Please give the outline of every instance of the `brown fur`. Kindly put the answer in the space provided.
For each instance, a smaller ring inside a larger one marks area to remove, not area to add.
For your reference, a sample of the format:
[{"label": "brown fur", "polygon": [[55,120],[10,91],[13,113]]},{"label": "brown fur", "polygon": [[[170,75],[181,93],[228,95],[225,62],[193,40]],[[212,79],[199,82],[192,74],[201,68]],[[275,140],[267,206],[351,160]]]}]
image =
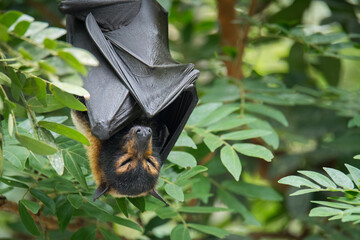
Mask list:
[{"label": "brown fur", "polygon": [[105,177],[102,170],[98,160],[101,149],[101,141],[92,134],[91,131],[89,123],[84,119],[83,119],[77,114],[83,114],[81,113],[77,113],[73,111],[72,110],[71,114],[75,127],[85,136],[87,137],[90,143],[90,146],[85,146],[86,150],[87,150],[87,154],[94,179],[97,185],[100,185],[102,181]]},{"label": "brown fur", "polygon": [[[116,165],[116,174],[120,174],[124,173],[133,169],[140,163],[142,164],[144,169],[148,171],[152,175],[157,175],[160,167],[158,162],[152,155],[152,138],[150,138],[149,143],[147,149],[144,154],[138,151],[137,152],[136,144],[135,132],[131,131],[126,137],[128,140],[123,147],[123,151],[127,153],[122,156],[117,160]],[[130,158],[133,160],[122,166],[120,166]],[[149,159],[155,166],[155,167],[146,160]]]},{"label": "brown fur", "polygon": [[[122,174],[132,170],[139,164],[150,174],[155,177],[159,174],[161,165],[153,155],[152,146],[152,138],[149,139],[148,145],[145,151],[138,149],[135,134],[135,130],[132,130],[126,135],[120,143],[120,148],[124,154],[116,161],[115,166],[116,174]],[[96,185],[99,186],[103,183],[107,182],[105,174],[99,160],[103,142],[92,134],[90,125],[86,115],[81,112],[72,111],[71,114],[75,126],[81,133],[87,137],[90,143],[90,146],[85,146],[90,165]],[[110,186],[108,193],[116,197],[135,197],[132,195],[125,195],[121,194],[116,190]],[[152,192],[152,191],[142,193],[136,196],[137,197],[146,195]],[[124,164],[128,159],[132,159],[128,163]]]}]

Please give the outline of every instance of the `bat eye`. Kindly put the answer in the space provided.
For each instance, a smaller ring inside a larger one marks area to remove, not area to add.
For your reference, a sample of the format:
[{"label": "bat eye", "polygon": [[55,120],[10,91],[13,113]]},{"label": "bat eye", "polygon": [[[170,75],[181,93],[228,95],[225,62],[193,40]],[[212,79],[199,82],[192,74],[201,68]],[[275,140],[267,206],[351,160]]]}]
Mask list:
[{"label": "bat eye", "polygon": [[130,158],[128,159],[121,164],[120,167],[124,166],[132,161],[132,159]]},{"label": "bat eye", "polygon": [[152,161],[148,158],[145,160],[150,164],[155,168],[156,168],[156,167],[153,161]]}]

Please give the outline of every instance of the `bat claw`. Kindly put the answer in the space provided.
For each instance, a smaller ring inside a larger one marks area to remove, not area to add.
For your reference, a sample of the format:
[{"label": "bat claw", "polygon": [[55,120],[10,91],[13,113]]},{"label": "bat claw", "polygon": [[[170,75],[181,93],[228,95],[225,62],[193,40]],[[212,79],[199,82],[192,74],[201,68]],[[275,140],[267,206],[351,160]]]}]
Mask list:
[{"label": "bat claw", "polygon": [[158,194],[156,190],[154,190],[149,193],[149,194],[163,202],[166,206],[169,206],[169,204]]}]

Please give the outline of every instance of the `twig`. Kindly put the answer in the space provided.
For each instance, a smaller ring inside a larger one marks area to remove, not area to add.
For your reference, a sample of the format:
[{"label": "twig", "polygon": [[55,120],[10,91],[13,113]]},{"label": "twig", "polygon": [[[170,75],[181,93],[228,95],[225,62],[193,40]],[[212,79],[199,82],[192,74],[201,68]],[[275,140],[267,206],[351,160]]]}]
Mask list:
[{"label": "twig", "polygon": [[[29,212],[36,223],[40,225],[41,223],[48,230],[59,230],[59,227],[57,218],[53,216],[44,216],[42,212],[41,210],[38,214],[34,214],[31,212]],[[9,201],[4,197],[0,197],[0,211],[4,211],[16,214],[20,214],[18,212],[18,206],[19,205],[14,202]],[[67,230],[72,231],[76,231],[85,226],[84,221],[82,218],[77,218],[76,220],[68,225]]]}]

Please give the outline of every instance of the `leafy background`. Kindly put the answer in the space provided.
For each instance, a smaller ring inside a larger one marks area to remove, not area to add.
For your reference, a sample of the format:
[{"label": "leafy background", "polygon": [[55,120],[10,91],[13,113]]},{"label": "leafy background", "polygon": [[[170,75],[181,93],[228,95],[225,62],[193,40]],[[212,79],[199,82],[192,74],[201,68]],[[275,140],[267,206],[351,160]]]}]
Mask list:
[{"label": "leafy background", "polygon": [[171,53],[179,62],[193,62],[202,73],[197,84],[200,101],[161,172],[158,189],[171,207],[166,207],[155,198],[116,199],[110,196],[92,203],[91,196],[95,188],[83,145],[88,145],[87,139],[75,130],[70,118],[70,108],[80,110],[86,109],[73,95],[85,96],[87,92],[82,87],[81,75],[85,75],[88,68],[97,65],[97,60],[88,53],[65,43],[64,17],[57,11],[57,2],[38,0],[5,0],[0,3],[0,81],[1,143],[0,214],[0,239],[143,239],[322,239],[359,239],[360,229],[355,223],[360,222],[359,197],[360,87],[358,62],[360,58],[359,45],[359,3],[355,0],[340,1],[332,0],[243,0],[239,1],[229,0],[158,0],[169,12],[169,34]]}]

